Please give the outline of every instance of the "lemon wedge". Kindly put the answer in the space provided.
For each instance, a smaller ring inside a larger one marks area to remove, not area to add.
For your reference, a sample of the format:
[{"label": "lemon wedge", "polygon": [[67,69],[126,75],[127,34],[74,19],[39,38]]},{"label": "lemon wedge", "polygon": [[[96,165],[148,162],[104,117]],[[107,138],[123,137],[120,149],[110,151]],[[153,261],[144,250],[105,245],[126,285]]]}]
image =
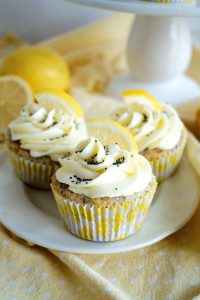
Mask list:
[{"label": "lemon wedge", "polygon": [[121,149],[123,149],[127,150],[132,153],[137,153],[138,151],[138,146],[134,138],[128,129],[127,129],[118,123],[114,121],[105,119],[97,118],[95,119],[88,119],[86,120],[89,134],[93,136],[99,140],[104,146],[116,143],[120,146]]},{"label": "lemon wedge", "polygon": [[140,103],[142,103],[141,104],[145,102],[148,105],[153,109],[159,111],[161,110],[161,106],[158,100],[153,96],[147,92],[143,90],[129,90],[127,91],[123,91],[121,95],[124,100],[127,104],[135,102]]},{"label": "lemon wedge", "polygon": [[46,47],[30,46],[24,46],[14,51],[6,57],[1,67],[1,75],[15,75],[20,77],[27,81],[35,92],[45,89],[53,88],[58,89],[65,90],[69,90],[71,85],[69,70],[63,58],[56,52]]},{"label": "lemon wedge", "polygon": [[192,166],[200,177],[200,143],[195,137],[192,133],[188,132],[188,139],[187,148],[186,146],[187,155]]},{"label": "lemon wedge", "polygon": [[33,102],[33,96],[32,91],[29,85],[22,79],[16,76],[1,76],[0,79],[0,131],[4,133],[8,125],[12,120],[16,118],[22,108],[27,104]]},{"label": "lemon wedge", "polygon": [[84,113],[83,110],[79,104],[79,103],[74,100],[70,95],[63,91],[57,90],[44,90],[34,95],[35,101],[41,105],[42,106],[48,109],[52,109],[54,108],[58,110],[61,110],[65,112],[73,117],[78,117],[83,116]]}]

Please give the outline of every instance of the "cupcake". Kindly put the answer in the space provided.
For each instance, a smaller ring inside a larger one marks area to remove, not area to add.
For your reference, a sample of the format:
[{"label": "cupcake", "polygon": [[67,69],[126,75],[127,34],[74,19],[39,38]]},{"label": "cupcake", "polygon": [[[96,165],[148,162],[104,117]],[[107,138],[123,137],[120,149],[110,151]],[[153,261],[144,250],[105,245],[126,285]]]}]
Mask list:
[{"label": "cupcake", "polygon": [[59,166],[58,158],[68,156],[81,140],[87,138],[87,131],[82,110],[79,105],[70,96],[63,92],[43,92],[45,93],[40,93],[35,96],[35,103],[29,103],[22,109],[18,117],[10,123],[8,133],[7,144],[8,152],[16,172],[22,181],[34,187],[44,189],[50,188],[50,179],[52,175]]},{"label": "cupcake", "polygon": [[111,118],[130,130],[138,144],[139,152],[148,159],[153,169],[153,172],[156,176],[158,182],[161,182],[172,174],[176,168],[182,156],[187,138],[187,132],[177,113],[173,107],[168,104],[160,102],[145,91],[128,91],[121,94],[124,99],[126,104],[118,108],[111,113]]},{"label": "cupcake", "polygon": [[75,151],[68,157],[59,159],[61,167],[56,171],[52,178],[51,187],[56,200],[59,211],[65,227],[68,231],[76,236],[87,240],[98,241],[113,241],[125,238],[135,233],[141,226],[151,204],[156,188],[157,184],[150,165],[147,159],[138,153],[136,149],[132,150],[126,146],[133,140],[128,130],[116,123],[108,120],[97,119],[89,122],[89,133],[94,135],[79,143]]}]

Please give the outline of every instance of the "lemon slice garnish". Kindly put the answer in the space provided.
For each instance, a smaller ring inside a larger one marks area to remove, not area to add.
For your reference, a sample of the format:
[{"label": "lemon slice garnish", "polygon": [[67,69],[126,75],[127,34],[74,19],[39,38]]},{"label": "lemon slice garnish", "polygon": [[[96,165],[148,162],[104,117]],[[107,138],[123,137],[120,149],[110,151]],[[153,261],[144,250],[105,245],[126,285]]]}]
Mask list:
[{"label": "lemon slice garnish", "polygon": [[127,104],[136,102],[137,103],[141,103],[141,104],[145,103],[151,107],[153,109],[159,111],[161,110],[161,106],[158,100],[153,96],[147,92],[143,90],[130,90],[122,92],[122,97]]},{"label": "lemon slice garnish", "polygon": [[105,119],[97,118],[95,119],[88,119],[86,120],[89,134],[93,136],[99,140],[104,146],[109,145],[116,143],[120,146],[121,149],[123,149],[127,150],[132,153],[137,153],[138,151],[138,146],[135,140],[130,131],[118,123],[114,121]]},{"label": "lemon slice garnish", "polygon": [[16,76],[1,76],[0,79],[0,132],[4,132],[10,122],[16,118],[20,112],[23,107],[24,106],[29,103],[33,102],[33,96],[32,91],[30,87],[27,82],[26,82],[22,79]]},{"label": "lemon slice garnish", "polygon": [[187,153],[187,155],[191,164],[199,176],[200,174],[200,144],[199,142],[192,133],[188,132],[188,141],[186,149]]},{"label": "lemon slice garnish", "polygon": [[65,112],[73,117],[78,117],[83,116],[84,113],[83,110],[79,104],[79,103],[74,100],[70,95],[63,91],[57,90],[44,90],[34,95],[36,102],[37,102],[42,106],[48,109],[52,109],[61,110]]}]

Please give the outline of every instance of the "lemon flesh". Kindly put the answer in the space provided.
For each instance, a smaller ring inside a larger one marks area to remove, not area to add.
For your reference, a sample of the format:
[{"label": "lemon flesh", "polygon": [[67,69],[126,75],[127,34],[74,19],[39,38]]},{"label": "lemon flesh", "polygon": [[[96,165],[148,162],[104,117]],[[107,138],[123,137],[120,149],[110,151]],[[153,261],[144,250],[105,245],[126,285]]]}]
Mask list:
[{"label": "lemon flesh", "polygon": [[143,90],[130,90],[122,92],[122,97],[127,104],[135,102],[140,103],[142,103],[141,104],[146,102],[147,106],[148,105],[153,109],[159,111],[161,110],[161,106],[158,100],[153,96],[147,92]]},{"label": "lemon flesh", "polygon": [[132,153],[137,153],[138,151],[138,147],[136,142],[130,131],[118,123],[114,121],[110,120],[97,118],[98,119],[88,119],[86,120],[89,134],[93,136],[99,140],[104,146],[109,145],[116,143],[120,146],[121,149],[124,149]]},{"label": "lemon flesh", "polygon": [[84,112],[79,103],[74,100],[70,95],[63,91],[57,90],[44,90],[34,95],[35,101],[39,103],[42,106],[48,109],[49,110],[54,109],[63,111],[73,117],[78,117],[83,116]]},{"label": "lemon flesh", "polygon": [[23,107],[24,106],[29,103],[33,102],[33,96],[32,91],[29,85],[22,79],[16,76],[1,76],[0,79],[0,132],[4,132],[11,121],[17,117]]}]

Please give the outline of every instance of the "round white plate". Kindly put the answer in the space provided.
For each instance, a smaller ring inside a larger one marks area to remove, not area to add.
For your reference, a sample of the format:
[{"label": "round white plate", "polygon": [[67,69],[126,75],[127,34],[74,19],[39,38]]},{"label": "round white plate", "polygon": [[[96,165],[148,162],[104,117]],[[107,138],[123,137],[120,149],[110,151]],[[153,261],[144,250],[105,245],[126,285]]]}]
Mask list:
[{"label": "round white plate", "polygon": [[180,16],[195,17],[200,16],[200,0],[194,0],[191,4],[177,3],[157,3],[152,1],[146,0],[148,1],[142,0],[69,0],[67,1],[91,7],[106,9],[110,10],[126,12],[133,13],[148,15]]},{"label": "round white plate", "polygon": [[127,251],[150,245],[162,239],[181,228],[191,217],[194,213],[198,205],[200,195],[199,180],[189,163],[186,157],[184,157],[179,167],[174,175],[159,186],[153,203],[142,227],[136,234],[126,239],[115,242],[91,242],[80,239],[72,235],[65,230],[62,224],[55,201],[51,192],[35,190],[25,185],[16,177],[8,160],[5,151],[0,154],[0,220],[4,226],[20,237],[44,247],[67,252],[82,253],[113,253]]}]

